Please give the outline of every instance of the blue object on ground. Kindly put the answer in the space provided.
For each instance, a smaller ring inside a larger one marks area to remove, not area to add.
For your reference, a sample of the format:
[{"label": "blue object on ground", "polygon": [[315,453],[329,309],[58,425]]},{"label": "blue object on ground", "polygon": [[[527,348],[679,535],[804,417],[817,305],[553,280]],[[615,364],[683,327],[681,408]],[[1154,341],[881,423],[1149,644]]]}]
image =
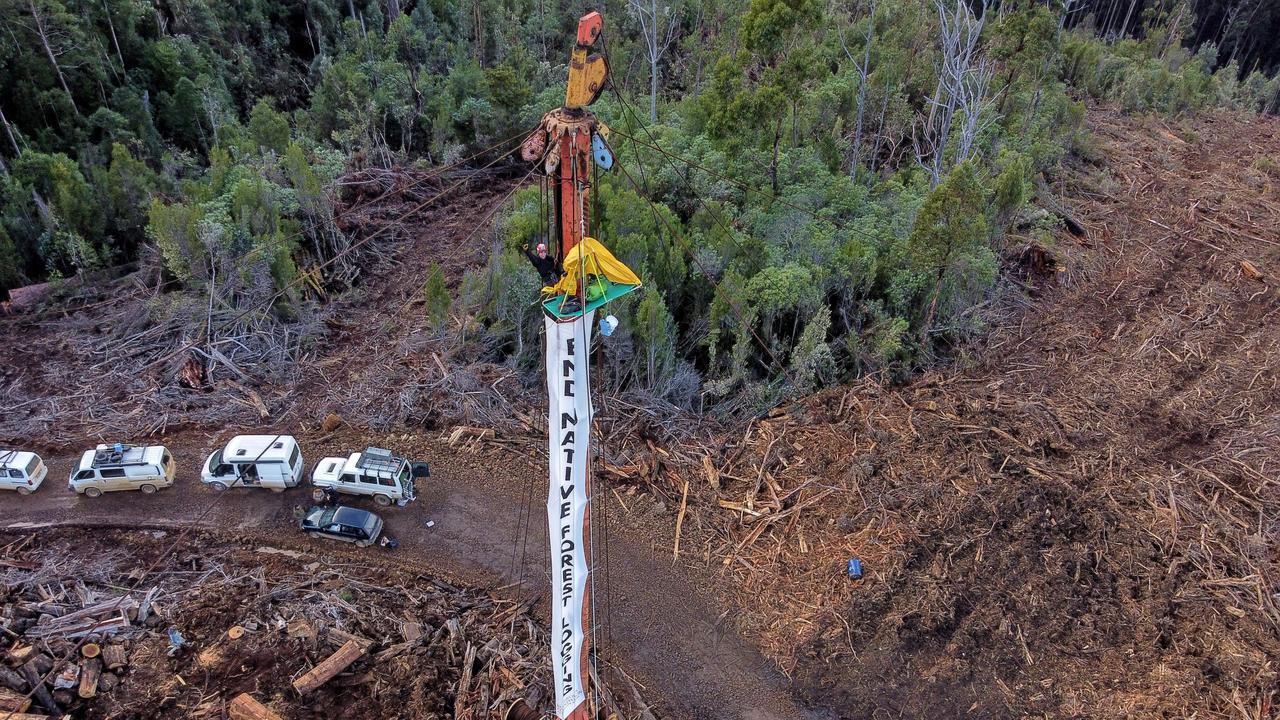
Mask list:
[{"label": "blue object on ground", "polygon": [[850,578],[859,579],[863,576],[862,562],[857,559],[848,559],[847,573]]},{"label": "blue object on ground", "polygon": [[169,627],[167,631],[173,649],[183,647],[186,643],[185,639],[175,627]]}]

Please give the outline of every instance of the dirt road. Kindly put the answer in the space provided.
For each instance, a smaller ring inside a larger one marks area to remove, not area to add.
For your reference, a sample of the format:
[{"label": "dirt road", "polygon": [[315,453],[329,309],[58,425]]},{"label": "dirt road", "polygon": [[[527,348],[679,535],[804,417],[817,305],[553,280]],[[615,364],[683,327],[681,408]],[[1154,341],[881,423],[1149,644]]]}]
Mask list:
[{"label": "dirt road", "polygon": [[[619,666],[645,688],[646,698],[661,715],[682,718],[736,718],[755,720],[818,717],[802,708],[791,695],[787,679],[718,617],[718,611],[690,578],[655,551],[634,518],[615,504],[610,509],[609,600],[606,607],[603,569],[597,574],[602,658]],[[523,483],[538,477],[533,462],[505,454],[488,456],[463,453],[431,440],[400,434],[394,449],[431,460],[434,477],[420,482],[420,499],[409,506],[382,511],[390,532],[403,543],[398,555],[385,556],[370,548],[370,558],[411,560],[441,575],[521,593],[524,598],[541,598],[548,593],[543,565],[545,534],[543,504],[545,481],[534,486],[528,548],[524,553],[512,553],[525,492]],[[142,524],[197,525],[234,532],[239,531],[293,533],[292,507],[309,502],[307,485],[280,494],[241,488],[218,494],[200,485],[197,473],[206,453],[218,440],[197,432],[165,438],[177,461],[179,474],[174,487],[152,496],[119,492],[94,499],[75,496],[64,485],[75,457],[73,453],[45,456],[52,472],[39,492],[25,498],[9,493],[0,494],[0,527],[24,526],[29,523],[94,523],[121,528]],[[300,437],[306,460],[351,449],[368,438],[341,431],[316,444]],[[537,611],[545,615],[545,603],[539,600]],[[512,585],[524,575],[522,588]]]}]

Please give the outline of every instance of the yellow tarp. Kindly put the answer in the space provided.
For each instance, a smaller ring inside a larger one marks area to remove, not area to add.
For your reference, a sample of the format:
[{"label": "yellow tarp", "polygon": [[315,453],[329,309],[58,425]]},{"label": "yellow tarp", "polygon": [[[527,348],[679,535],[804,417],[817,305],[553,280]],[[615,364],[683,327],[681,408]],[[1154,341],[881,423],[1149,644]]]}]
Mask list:
[{"label": "yellow tarp", "polygon": [[563,275],[558,283],[543,289],[544,294],[557,295],[568,295],[576,293],[578,281],[583,274],[587,276],[596,275],[602,276],[613,283],[631,285],[642,285],[640,278],[628,267],[616,259],[608,249],[593,238],[587,237],[567,253],[563,261]]}]

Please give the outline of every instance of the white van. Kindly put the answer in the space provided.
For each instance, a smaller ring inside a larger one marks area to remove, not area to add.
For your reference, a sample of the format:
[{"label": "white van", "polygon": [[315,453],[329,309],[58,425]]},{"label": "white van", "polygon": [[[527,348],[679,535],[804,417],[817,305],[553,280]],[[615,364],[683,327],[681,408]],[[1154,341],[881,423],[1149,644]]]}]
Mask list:
[{"label": "white van", "polygon": [[232,438],[223,449],[215,451],[207,459],[201,474],[201,481],[219,492],[235,485],[267,488],[280,492],[297,485],[305,472],[299,445],[291,435],[242,435]]},{"label": "white van", "polygon": [[39,456],[31,452],[24,452],[13,450],[0,450],[0,489],[14,490],[21,495],[27,495],[37,490],[47,475],[48,471],[47,467]]},{"label": "white van", "polygon": [[426,468],[425,463],[410,464],[405,458],[395,456],[387,449],[369,447],[362,453],[351,453],[348,458],[328,457],[323,459],[314,467],[311,479],[314,486],[346,494],[371,496],[379,505],[387,506],[394,502],[402,506],[415,498],[414,477],[423,473],[419,468]]},{"label": "white van", "polygon": [[175,464],[171,453],[163,446],[135,446],[116,443],[98,445],[95,449],[84,452],[77,466],[70,475],[68,488],[73,492],[95,498],[106,492],[130,490],[139,490],[146,494],[153,494],[159,489],[172,486],[175,473]]}]

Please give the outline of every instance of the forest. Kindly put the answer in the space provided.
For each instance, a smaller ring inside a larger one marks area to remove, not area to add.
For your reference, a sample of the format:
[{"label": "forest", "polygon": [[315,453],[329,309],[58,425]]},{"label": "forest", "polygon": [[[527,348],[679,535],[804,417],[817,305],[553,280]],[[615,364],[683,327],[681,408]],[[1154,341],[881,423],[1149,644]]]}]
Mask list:
[{"label": "forest", "polygon": [[[593,109],[608,126],[619,166],[596,180],[595,234],[645,279],[648,291],[617,305],[623,329],[608,347],[610,380],[684,407],[759,408],[788,395],[873,373],[900,378],[936,362],[961,362],[1008,298],[1032,290],[1013,265],[1028,246],[1049,251],[1065,219],[1052,188],[1063,164],[1100,161],[1082,120],[1091,102],[1172,119],[1210,106],[1257,114],[1280,111],[1280,6],[1261,0],[1059,0],[980,3],[944,0],[675,0],[611,0],[602,6],[612,85]],[[485,167],[515,182],[529,171],[510,155],[544,112],[560,104],[576,19],[597,5],[527,0],[244,0],[0,0],[0,301],[12,288],[137,266],[152,267],[166,294],[144,310],[154,322],[213,304],[247,312],[260,305],[295,343],[305,343],[310,310],[361,281],[362,246],[339,217],[342,177],[365,169]],[[530,368],[537,362],[537,279],[520,250],[538,239],[545,210],[538,184],[517,190],[493,231],[490,264],[453,283],[434,273],[422,290],[441,337],[477,355]]]}]

